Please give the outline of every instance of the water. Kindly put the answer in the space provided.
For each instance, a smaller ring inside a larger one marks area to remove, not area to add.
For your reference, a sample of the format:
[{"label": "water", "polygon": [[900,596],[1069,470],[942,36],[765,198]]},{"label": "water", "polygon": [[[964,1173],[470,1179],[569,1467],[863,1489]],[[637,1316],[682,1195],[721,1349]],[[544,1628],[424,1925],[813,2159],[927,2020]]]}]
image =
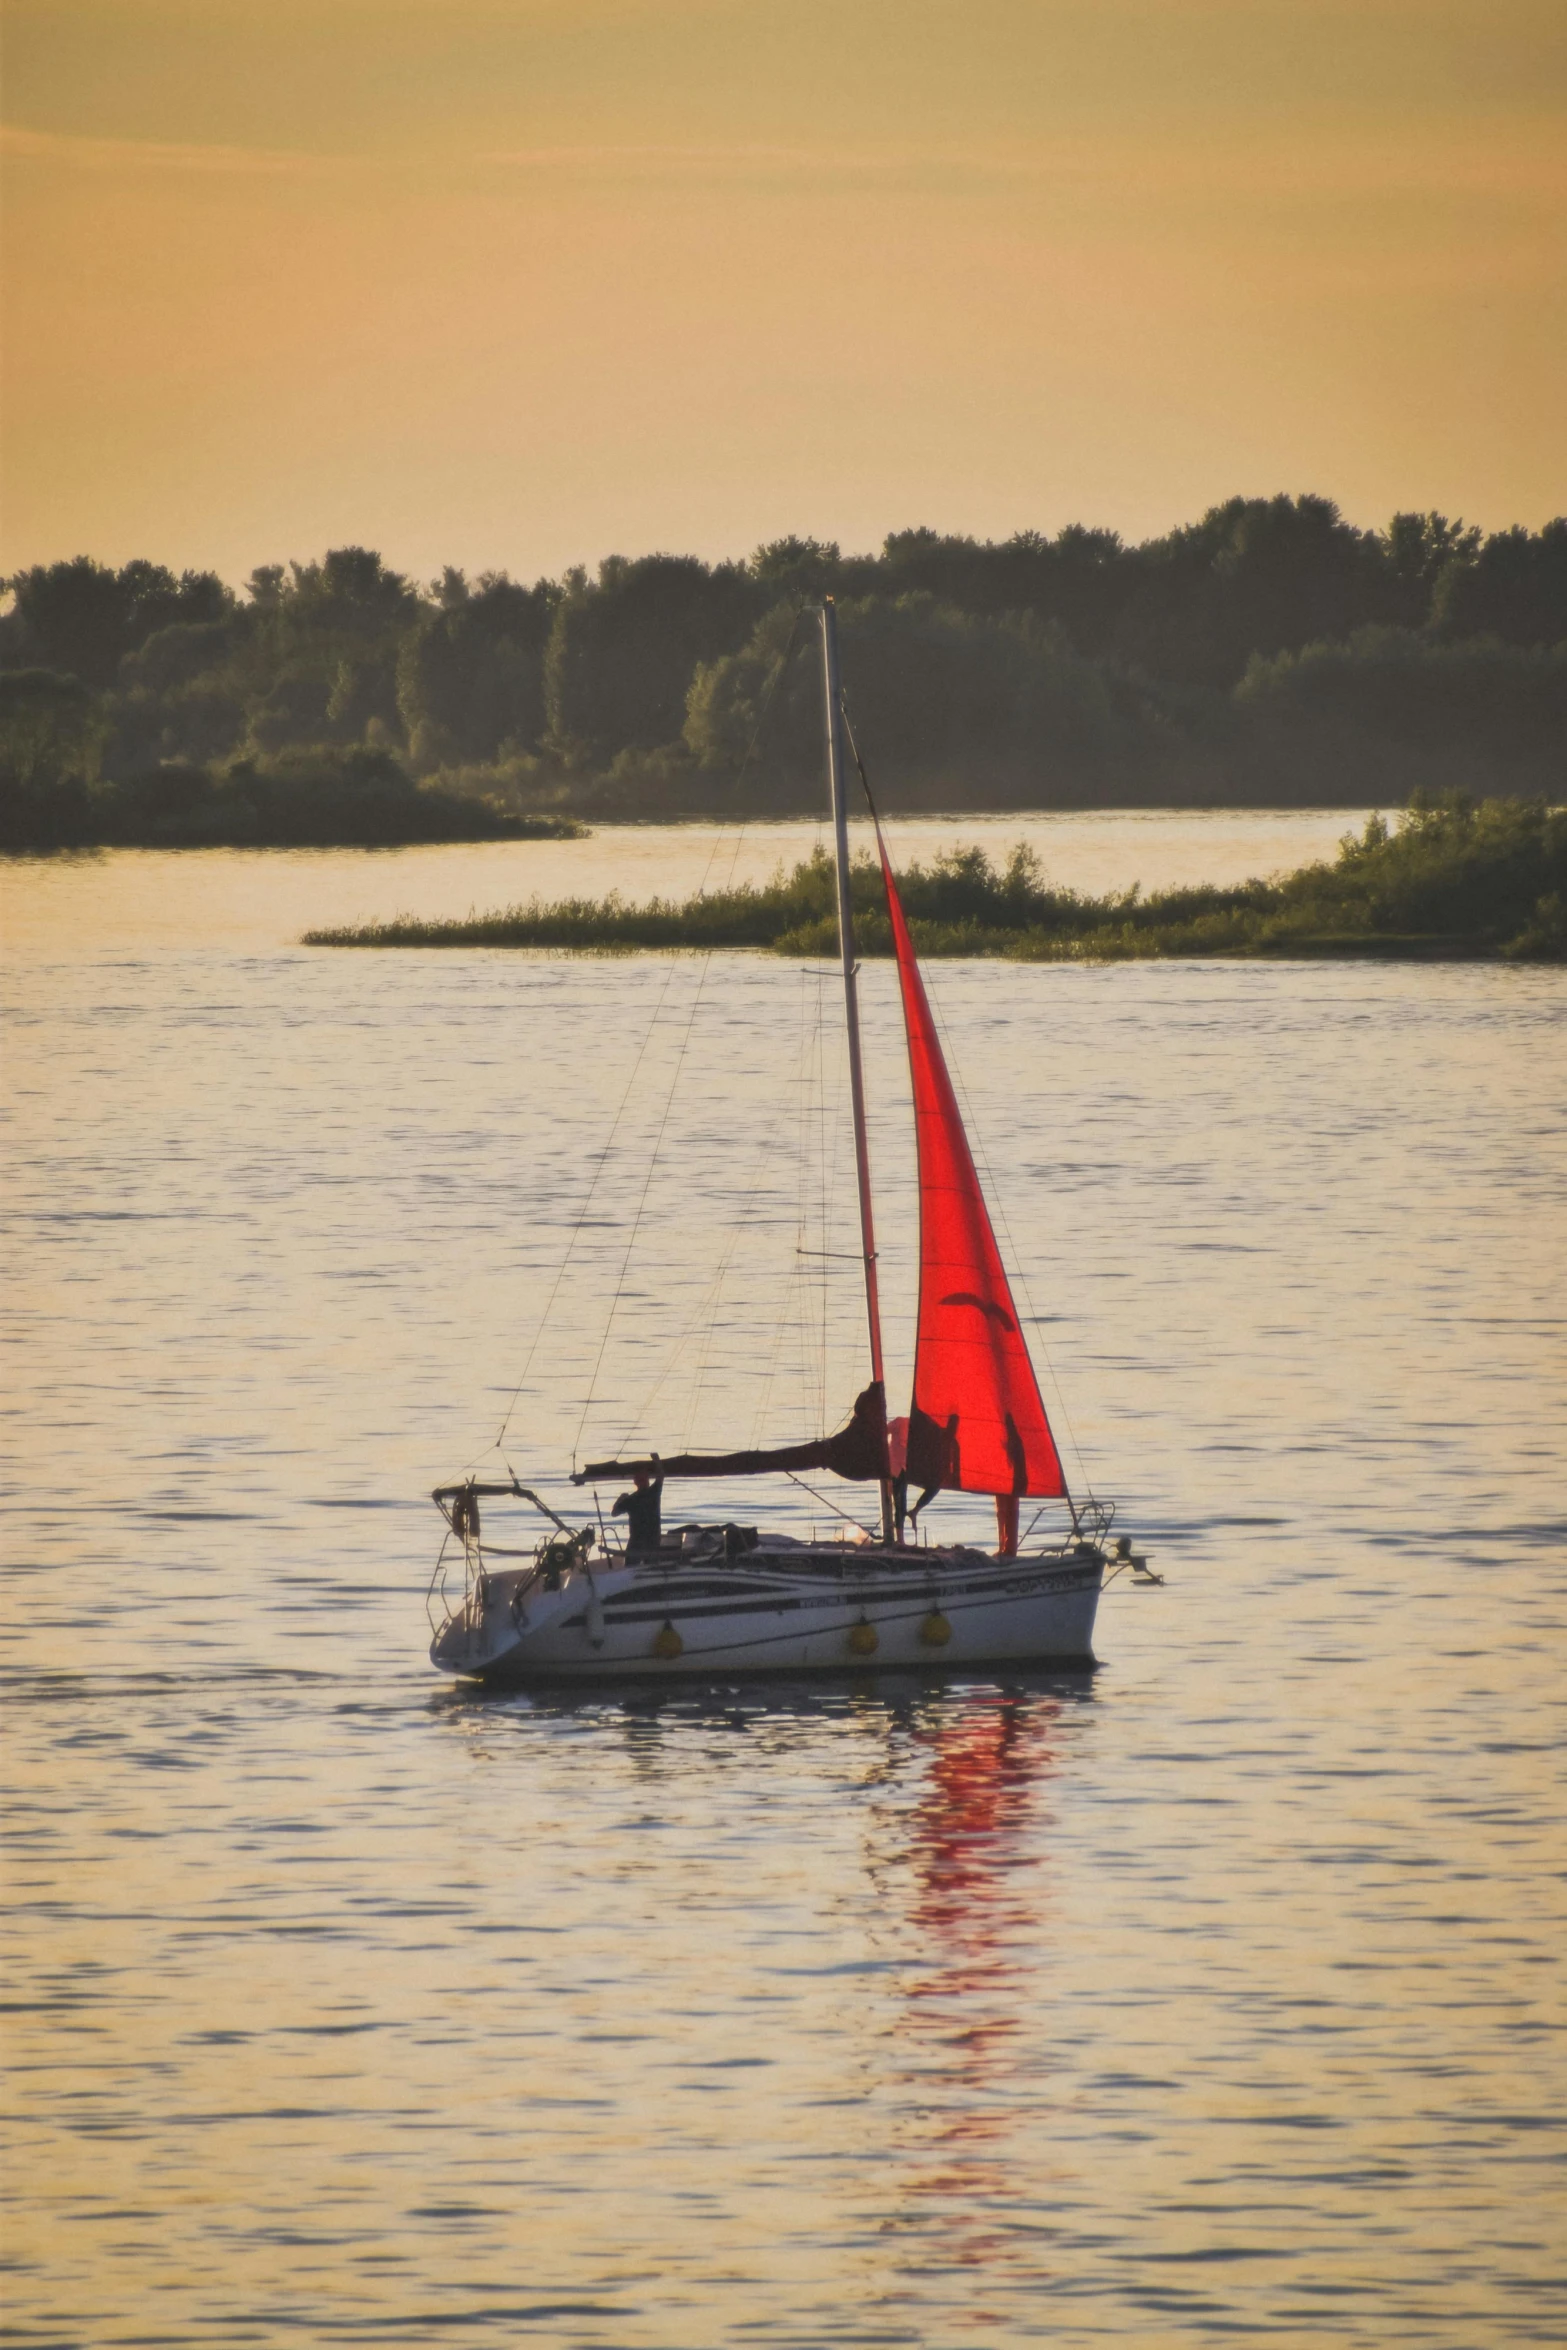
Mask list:
[{"label": "water", "polygon": [[[700,879],[714,836],[682,832],[392,857],[130,856],[7,867],[8,1041],[7,1779],[5,2307],[13,2339],[40,2344],[537,2341],[612,2346],[1167,2342],[1519,2345],[1563,2336],[1562,1373],[1562,974],[1462,967],[941,965],[935,987],[1079,1454],[1170,1579],[1106,1595],[1092,1681],[846,1683],[556,1701],[466,1695],[430,1675],[422,1598],[437,1522],[421,1494],[490,1444],[554,1292],[507,1442],[519,1468],[556,1474],[579,1437],[788,1434],[846,1402],[858,1364],[852,1269],[794,1255],[848,1210],[833,1041],[813,1042],[824,975],[759,960],[313,954],[290,943],[314,921],[600,885],[623,844],[629,891]],[[1073,819],[1046,862],[1086,887],[1293,863],[1307,819]],[[891,971],[872,967],[866,1005],[894,1363],[906,1363],[911,1229]],[[615,1287],[624,1289],[589,1413],[581,1405]],[[665,1101],[673,1176],[645,1172]]]},{"label": "water", "polygon": [[[387,852],[185,853],[181,864],[153,851],[12,862],[0,876],[8,954],[54,960],[62,946],[88,958],[201,946],[272,950],[310,928],[361,922],[408,912],[430,919],[455,918],[534,897],[598,896],[617,888],[631,901],[766,878],[826,842],[827,826],[798,821],[754,824],[741,831],[696,825],[603,827],[578,840],[464,845]],[[1034,847],[1054,882],[1096,894],[1140,883],[1148,890],[1194,882],[1230,883],[1332,856],[1345,832],[1362,830],[1369,809],[1024,815],[899,820],[887,827],[899,865],[954,843],[978,842],[1000,859],[1020,840]],[[855,850],[870,854],[869,826],[851,826]]]}]

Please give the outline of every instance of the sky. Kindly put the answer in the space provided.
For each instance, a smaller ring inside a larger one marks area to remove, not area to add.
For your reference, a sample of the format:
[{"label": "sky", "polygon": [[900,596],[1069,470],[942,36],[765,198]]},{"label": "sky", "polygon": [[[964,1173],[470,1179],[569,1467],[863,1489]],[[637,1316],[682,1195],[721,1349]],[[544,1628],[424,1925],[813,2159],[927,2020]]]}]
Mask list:
[{"label": "sky", "polygon": [[1567,11],[1558,0],[766,0],[7,0],[4,39],[4,372],[0,438],[0,567],[88,553],[215,568],[238,583],[256,565],[364,543],[420,578],[448,563],[528,577],[663,547],[728,557],[793,531],[864,549],[913,524],[996,537],[1083,521],[1143,539],[1234,493],[1321,492],[1364,526],[1430,506],[1493,530],[1567,508]]}]

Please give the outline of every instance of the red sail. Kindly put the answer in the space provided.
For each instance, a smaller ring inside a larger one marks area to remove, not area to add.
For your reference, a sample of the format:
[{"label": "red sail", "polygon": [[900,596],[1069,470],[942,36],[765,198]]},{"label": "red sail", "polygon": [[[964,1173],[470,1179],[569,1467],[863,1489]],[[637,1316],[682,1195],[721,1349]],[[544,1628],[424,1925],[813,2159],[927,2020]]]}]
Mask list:
[{"label": "red sail", "polygon": [[986,1493],[1050,1498],[1066,1493],[1063,1473],[999,1252],[884,845],[881,858],[900,980],[911,1067],[920,1195],[920,1294],[913,1398],[908,1439],[909,1482]]}]

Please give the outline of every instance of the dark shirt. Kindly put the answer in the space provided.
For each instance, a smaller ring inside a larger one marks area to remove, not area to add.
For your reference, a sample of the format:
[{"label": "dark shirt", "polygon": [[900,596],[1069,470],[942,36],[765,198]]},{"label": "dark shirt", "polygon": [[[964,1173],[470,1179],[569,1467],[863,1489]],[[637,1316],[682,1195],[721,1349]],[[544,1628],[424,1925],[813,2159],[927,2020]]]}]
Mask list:
[{"label": "dark shirt", "polygon": [[617,1498],[612,1507],[612,1515],[625,1514],[628,1520],[627,1539],[628,1556],[657,1554],[661,1538],[661,1497],[664,1480],[661,1473],[644,1488],[631,1490]]}]

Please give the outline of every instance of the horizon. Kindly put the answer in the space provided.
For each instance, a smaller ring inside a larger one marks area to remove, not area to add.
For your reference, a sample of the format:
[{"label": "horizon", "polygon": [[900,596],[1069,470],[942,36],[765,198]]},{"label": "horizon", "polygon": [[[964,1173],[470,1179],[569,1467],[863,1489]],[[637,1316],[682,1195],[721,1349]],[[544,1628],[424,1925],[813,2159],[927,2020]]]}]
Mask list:
[{"label": "horizon", "polygon": [[[370,552],[420,596],[438,594],[446,570],[457,571],[471,588],[487,577],[508,578],[520,585],[563,584],[578,569],[593,582],[606,562],[697,559],[713,570],[727,564],[744,570],[775,541],[760,541],[744,549],[711,552],[690,544],[665,543],[632,548],[617,543],[549,570],[503,560],[474,566],[439,563],[424,570],[400,560],[384,547],[349,541],[299,554],[272,552],[243,568],[217,572],[217,577],[239,597],[249,596],[251,580],[269,565],[304,571],[335,553]],[[1074,526],[1095,532],[1112,527],[1085,516],[1074,516],[1053,532],[1034,532],[1029,524],[988,536],[922,523],[895,524],[876,544],[858,547],[833,540],[845,565],[884,560],[888,539],[925,530],[939,539],[1000,546],[1032,534],[1052,541]],[[185,565],[153,549],[138,546],[112,559],[84,546],[42,561],[44,565],[88,560],[110,570],[139,559],[164,564],[171,572],[217,567]],[[1124,550],[1134,550],[1195,525],[1233,500],[1221,497],[1201,512],[1178,517],[1162,529],[1135,539],[1117,533]],[[1421,511],[1400,506],[1379,520],[1364,521],[1341,512],[1340,519],[1365,537],[1384,536],[1396,514]],[[1301,502],[1324,494],[1307,488],[1284,491],[1233,494],[1233,499],[1262,500],[1282,496]],[[1493,526],[1495,532],[1526,528],[1532,533],[1564,517],[1557,512],[1532,525],[1505,520]],[[0,571],[0,596],[9,605],[15,598]],[[1467,515],[1445,516],[1455,527],[1471,524]],[[805,539],[816,534],[780,533]]]}]

